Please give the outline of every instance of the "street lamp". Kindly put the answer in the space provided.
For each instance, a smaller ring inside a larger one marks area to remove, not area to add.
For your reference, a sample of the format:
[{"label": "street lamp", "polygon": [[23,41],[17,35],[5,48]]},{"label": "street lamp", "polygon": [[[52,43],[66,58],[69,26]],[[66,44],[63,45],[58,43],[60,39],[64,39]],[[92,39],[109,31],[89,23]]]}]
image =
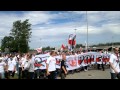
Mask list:
[{"label": "street lamp", "polygon": [[[75,36],[76,34],[76,30],[78,29],[74,29],[75,31]],[[76,49],[76,42],[75,44],[75,51]],[[76,40],[77,40],[77,39],[76,38]]]}]

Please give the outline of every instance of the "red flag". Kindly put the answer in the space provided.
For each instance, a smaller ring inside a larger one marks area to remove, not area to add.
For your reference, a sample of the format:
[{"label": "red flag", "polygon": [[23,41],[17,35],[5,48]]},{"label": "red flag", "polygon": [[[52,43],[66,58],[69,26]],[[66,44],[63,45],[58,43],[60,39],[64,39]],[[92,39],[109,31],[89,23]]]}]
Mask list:
[{"label": "red flag", "polygon": [[61,50],[64,50],[65,48],[65,47],[62,43]]},{"label": "red flag", "polygon": [[36,49],[38,53],[42,52],[42,47]]}]

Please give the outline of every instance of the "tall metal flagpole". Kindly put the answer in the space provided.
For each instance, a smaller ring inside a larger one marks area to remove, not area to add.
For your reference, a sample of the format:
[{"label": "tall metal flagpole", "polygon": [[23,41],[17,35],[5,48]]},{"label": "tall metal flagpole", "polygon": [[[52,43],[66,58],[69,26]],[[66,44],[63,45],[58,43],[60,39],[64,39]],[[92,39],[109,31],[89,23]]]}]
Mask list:
[{"label": "tall metal flagpole", "polygon": [[87,10],[86,13],[86,17],[87,29],[87,52],[88,50],[88,21]]}]

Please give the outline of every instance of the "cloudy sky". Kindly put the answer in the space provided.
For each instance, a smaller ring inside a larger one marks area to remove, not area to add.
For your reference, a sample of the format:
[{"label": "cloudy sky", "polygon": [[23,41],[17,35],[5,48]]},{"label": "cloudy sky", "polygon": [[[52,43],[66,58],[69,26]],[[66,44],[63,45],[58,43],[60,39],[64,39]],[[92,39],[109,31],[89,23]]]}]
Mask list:
[{"label": "cloudy sky", "polygon": [[[32,25],[32,38],[29,40],[31,40],[30,47],[34,49],[35,48],[42,46],[45,47],[43,46],[60,47],[62,43],[63,44],[67,45],[67,42],[69,34],[71,34],[75,33],[75,28],[76,30],[76,35],[77,35],[76,39],[77,43],[85,44],[85,42],[87,39],[87,28],[86,15],[86,11],[0,11],[0,38],[1,40],[4,36],[8,36],[12,27],[13,22],[17,20],[22,20],[29,19],[29,21]],[[120,11],[89,11],[87,12],[88,20],[88,43],[89,45],[101,43],[110,42],[119,42],[120,40]]]}]

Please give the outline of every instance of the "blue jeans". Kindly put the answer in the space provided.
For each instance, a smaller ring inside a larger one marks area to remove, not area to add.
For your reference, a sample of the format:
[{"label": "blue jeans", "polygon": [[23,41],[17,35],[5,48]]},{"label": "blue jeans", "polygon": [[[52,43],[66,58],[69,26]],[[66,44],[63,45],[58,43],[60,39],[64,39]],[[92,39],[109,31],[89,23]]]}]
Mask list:
[{"label": "blue jeans", "polygon": [[117,74],[115,73],[111,73],[111,79],[117,79]]},{"label": "blue jeans", "polygon": [[1,79],[5,79],[5,73],[4,72],[0,72]]}]

